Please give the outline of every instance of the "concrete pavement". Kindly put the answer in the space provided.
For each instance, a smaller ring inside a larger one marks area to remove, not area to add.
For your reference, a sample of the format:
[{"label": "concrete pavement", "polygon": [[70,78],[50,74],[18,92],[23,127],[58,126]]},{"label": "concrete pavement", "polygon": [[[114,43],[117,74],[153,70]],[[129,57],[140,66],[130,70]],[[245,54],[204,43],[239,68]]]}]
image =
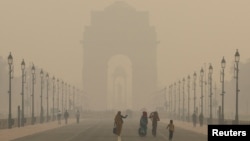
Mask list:
[{"label": "concrete pavement", "polygon": [[[34,125],[30,125],[18,128],[19,127],[17,127],[10,129],[4,129],[0,130],[0,141],[7,141],[22,137],[33,134],[56,128],[58,128],[66,125],[62,119],[61,124],[60,126],[57,121],[47,123],[43,123],[43,124],[38,123]],[[174,120],[174,123],[176,127],[182,128],[188,130],[190,130],[194,132],[199,133],[206,135],[207,135],[207,125],[205,125],[201,127],[197,124],[194,128],[191,122],[180,121],[178,120]],[[68,120],[68,124],[67,125],[71,124],[76,123],[76,119],[74,118],[72,118]],[[161,119],[160,123],[161,122],[167,125],[169,123],[169,119]]]},{"label": "concrete pavement", "polygon": [[60,126],[57,121],[50,122],[46,123],[46,122],[42,124],[38,123],[34,125],[28,125],[20,128],[16,127],[9,129],[1,129],[0,132],[0,141],[9,141],[18,138],[33,134],[41,132],[52,129],[57,128],[71,124],[76,123],[76,119],[74,118],[72,118],[68,120],[68,124],[65,124],[64,120],[62,120]]}]

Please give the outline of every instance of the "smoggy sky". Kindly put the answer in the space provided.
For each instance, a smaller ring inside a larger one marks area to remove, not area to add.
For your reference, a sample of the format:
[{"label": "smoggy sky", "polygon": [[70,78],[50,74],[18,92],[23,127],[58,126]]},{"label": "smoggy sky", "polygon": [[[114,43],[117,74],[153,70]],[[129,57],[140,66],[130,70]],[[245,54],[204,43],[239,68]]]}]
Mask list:
[{"label": "smoggy sky", "polygon": [[[190,73],[191,77],[195,70],[199,74],[200,68],[206,64],[212,63],[214,70],[214,75],[218,77],[213,79],[219,83],[220,61],[224,55],[227,62],[226,71],[228,73],[233,62],[236,49],[238,49],[241,56],[241,61],[244,62],[250,58],[250,27],[250,0],[211,0],[207,1],[191,0],[123,0],[139,11],[148,11],[149,15],[150,25],[155,27],[159,41],[158,50],[158,58],[159,86],[169,85],[185,77]],[[82,83],[82,60],[83,48],[81,42],[83,38],[84,27],[91,24],[90,19],[91,11],[101,11],[117,0],[42,0],[38,1],[30,0],[0,0],[0,55],[7,60],[10,50],[14,59],[15,71],[15,75],[20,75],[20,68],[21,61],[24,57],[27,65],[32,62],[37,66],[42,68],[57,78],[62,79],[73,85],[81,87]],[[226,79],[230,79],[229,74],[226,74]]]}]

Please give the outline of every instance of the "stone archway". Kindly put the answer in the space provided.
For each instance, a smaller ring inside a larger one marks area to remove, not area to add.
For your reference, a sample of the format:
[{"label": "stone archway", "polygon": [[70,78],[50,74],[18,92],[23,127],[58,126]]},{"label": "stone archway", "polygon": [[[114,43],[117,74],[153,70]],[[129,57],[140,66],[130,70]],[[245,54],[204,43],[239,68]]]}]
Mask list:
[{"label": "stone archway", "polygon": [[123,96],[120,102],[123,102],[119,108],[126,109],[140,109],[147,106],[151,94],[156,90],[157,80],[157,45],[156,32],[154,27],[149,25],[148,12],[135,11],[137,10],[124,2],[118,1],[107,7],[102,11],[93,11],[91,14],[91,25],[85,27],[83,42],[83,89],[87,94],[90,110],[111,110],[118,106],[113,102],[120,98],[115,98],[115,96]]},{"label": "stone archway", "polygon": [[116,109],[120,109],[124,110],[133,108],[132,107],[132,66],[131,62],[127,56],[121,55],[116,55],[111,57],[109,62],[108,63],[108,80],[107,84],[108,89],[107,94],[107,109],[110,110]]}]

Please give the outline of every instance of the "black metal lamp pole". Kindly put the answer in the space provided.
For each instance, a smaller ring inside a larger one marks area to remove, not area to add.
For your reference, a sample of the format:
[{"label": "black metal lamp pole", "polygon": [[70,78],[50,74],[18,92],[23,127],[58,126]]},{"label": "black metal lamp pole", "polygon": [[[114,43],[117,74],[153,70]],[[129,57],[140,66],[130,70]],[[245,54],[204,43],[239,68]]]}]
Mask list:
[{"label": "black metal lamp pole", "polygon": [[210,63],[209,70],[209,75],[210,89],[210,123],[212,123],[212,78],[213,68],[211,64]]},{"label": "black metal lamp pole", "polygon": [[13,65],[13,58],[11,54],[11,51],[8,57],[9,71],[9,108],[8,123],[8,127],[9,129],[12,128],[12,123],[13,125],[12,121],[11,110],[11,104],[12,106],[11,101],[11,79],[13,78],[12,74],[13,68],[12,63]]},{"label": "black metal lamp pole", "polygon": [[52,120],[54,121],[55,120],[54,111],[55,113],[54,108],[54,101],[55,87],[55,79],[54,75],[52,79],[53,81],[53,91],[52,104],[52,113],[53,113],[52,117],[53,115]]},{"label": "black metal lamp pole", "polygon": [[46,76],[47,84],[47,94],[46,98],[47,104],[46,119],[47,123],[49,120],[49,102],[48,101],[49,97],[48,92],[49,94],[49,75],[47,72]]},{"label": "black metal lamp pole", "polygon": [[184,108],[185,102],[185,78],[183,78],[183,101],[182,105],[183,103],[182,108],[182,117],[184,121],[185,119],[185,112]]},{"label": "black metal lamp pole", "polygon": [[203,82],[204,71],[203,68],[201,68],[200,73],[200,79],[201,93],[201,98],[200,96],[201,100],[201,107],[200,120],[200,126],[203,126],[203,96],[204,98],[203,93],[203,84],[204,80]]},{"label": "black metal lamp pole", "polygon": [[59,79],[57,79],[57,109],[59,112],[59,91],[60,93],[59,88],[60,90],[59,83]]},{"label": "black metal lamp pole", "polygon": [[235,69],[236,77],[235,75],[236,83],[236,111],[235,120],[235,124],[239,124],[238,108],[238,96],[239,92],[238,83],[238,76],[239,70],[238,66],[239,66],[240,55],[238,51],[238,50],[237,48],[235,55],[235,63],[236,65],[234,71]]},{"label": "black metal lamp pole", "polygon": [[187,86],[188,88],[188,113],[187,120],[189,121],[190,116],[189,118],[190,114],[190,76],[189,74],[187,78],[188,80]]},{"label": "black metal lamp pole", "polygon": [[193,75],[194,83],[194,111],[196,114],[196,80],[197,76],[195,71]]},{"label": "black metal lamp pole", "polygon": [[171,107],[172,109],[171,104],[171,85],[169,85],[169,114],[171,118]]},{"label": "black metal lamp pole", "polygon": [[67,110],[67,91],[68,87],[67,83],[65,83],[65,110]]},{"label": "black metal lamp pole", "polygon": [[68,100],[69,104],[68,105],[68,109],[72,110],[71,109],[71,101],[70,96],[71,98],[70,89],[70,84],[68,85],[69,87],[69,94],[68,98],[70,98]]},{"label": "black metal lamp pole", "polygon": [[174,118],[176,115],[176,81],[174,84]]},{"label": "black metal lamp pole", "polygon": [[73,86],[73,108],[75,112],[75,86]]},{"label": "black metal lamp pole", "polygon": [[32,96],[31,94],[32,98],[32,116],[31,123],[33,126],[35,122],[34,111],[34,90],[35,76],[35,67],[33,63],[31,71],[32,73]]},{"label": "black metal lamp pole", "polygon": [[61,101],[62,105],[62,113],[64,113],[64,92],[63,94],[64,88],[64,81],[62,81],[62,100],[61,98],[62,102]]},{"label": "black metal lamp pole", "polygon": [[41,83],[41,94],[40,98],[41,102],[40,117],[40,123],[43,123],[43,99],[42,101],[43,97],[43,74],[44,76],[43,70],[40,71]]},{"label": "black metal lamp pole", "polygon": [[222,91],[222,94],[221,92],[222,98],[222,103],[221,118],[221,123],[224,124],[224,93],[225,95],[224,86],[224,71],[226,64],[226,60],[225,62],[224,55],[221,62],[222,71],[221,74]]},{"label": "black metal lamp pole", "polygon": [[22,98],[22,106],[21,121],[21,126],[24,126],[24,90],[25,76],[24,69],[25,71],[25,63],[23,59],[21,64],[22,76],[22,94],[21,92]]},{"label": "black metal lamp pole", "polygon": [[181,85],[181,81],[179,79],[179,88],[178,86],[179,94],[179,103],[178,110],[178,114],[179,120],[181,116],[180,111],[180,101],[181,103],[180,96],[181,90],[180,89]]}]

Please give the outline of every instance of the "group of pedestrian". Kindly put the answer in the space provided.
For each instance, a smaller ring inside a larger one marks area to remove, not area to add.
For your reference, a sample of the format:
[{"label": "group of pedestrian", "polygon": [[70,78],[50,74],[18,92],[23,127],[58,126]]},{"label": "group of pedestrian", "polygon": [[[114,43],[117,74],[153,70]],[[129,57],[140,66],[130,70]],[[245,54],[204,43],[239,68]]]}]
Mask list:
[{"label": "group of pedestrian", "polygon": [[[195,111],[194,112],[192,116],[193,127],[196,127],[197,119],[198,117]],[[202,113],[200,113],[199,118],[199,122],[200,126],[203,126],[204,117]]]},{"label": "group of pedestrian", "polygon": [[[152,134],[155,138],[157,134],[157,122],[160,121],[159,115],[157,111],[151,112],[149,116],[148,116],[146,111],[143,111],[140,120],[140,124],[139,122],[140,128],[139,126],[138,132],[141,137],[143,137],[147,135],[147,132],[148,118],[152,121]],[[121,113],[121,111],[118,111],[114,119],[115,133],[118,137],[118,140],[121,140],[121,134],[123,122],[123,118],[127,118],[128,115],[124,116]],[[173,120],[170,120],[169,124],[166,127],[166,128],[169,132],[169,140],[171,141],[173,137],[174,129],[175,129],[174,127]]]},{"label": "group of pedestrian", "polygon": [[[68,124],[69,113],[66,109],[64,113],[65,114],[63,114],[65,122],[65,124]],[[57,117],[58,123],[60,126],[61,122],[61,118],[62,114],[60,110],[58,110]],[[76,122],[79,124],[80,113],[79,110],[77,110],[76,115]]]}]

